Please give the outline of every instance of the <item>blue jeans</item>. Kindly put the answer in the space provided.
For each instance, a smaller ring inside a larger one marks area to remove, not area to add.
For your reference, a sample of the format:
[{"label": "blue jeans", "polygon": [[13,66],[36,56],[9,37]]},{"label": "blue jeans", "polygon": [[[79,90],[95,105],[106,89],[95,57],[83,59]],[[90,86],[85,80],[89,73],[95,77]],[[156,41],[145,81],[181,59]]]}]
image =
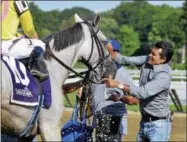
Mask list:
[{"label": "blue jeans", "polygon": [[159,120],[150,122],[140,122],[140,129],[137,136],[137,141],[139,142],[143,142],[143,141],[147,142],[148,141],[152,142],[153,141],[168,141],[170,136],[171,128],[172,123],[168,120],[164,119]]}]

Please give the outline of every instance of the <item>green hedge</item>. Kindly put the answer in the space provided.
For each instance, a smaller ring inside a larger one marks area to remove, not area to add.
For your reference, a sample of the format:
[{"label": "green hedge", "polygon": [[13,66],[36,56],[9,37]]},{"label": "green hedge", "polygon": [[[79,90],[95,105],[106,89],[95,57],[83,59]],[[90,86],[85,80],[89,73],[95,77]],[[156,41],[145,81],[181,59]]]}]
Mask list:
[{"label": "green hedge", "polygon": [[173,64],[175,65],[171,65],[172,69],[185,70],[187,69],[187,64]]}]

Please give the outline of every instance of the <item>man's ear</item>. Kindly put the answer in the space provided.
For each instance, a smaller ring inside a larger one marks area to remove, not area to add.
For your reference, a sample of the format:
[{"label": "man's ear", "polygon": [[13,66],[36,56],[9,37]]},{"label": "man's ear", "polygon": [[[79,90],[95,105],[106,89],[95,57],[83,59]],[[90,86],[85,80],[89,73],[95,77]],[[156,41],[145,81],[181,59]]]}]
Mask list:
[{"label": "man's ear", "polygon": [[160,62],[164,63],[165,63],[165,62],[167,58],[165,57],[160,58],[163,60]]},{"label": "man's ear", "polygon": [[164,63],[165,63],[167,58],[165,57],[162,58],[163,62]]}]

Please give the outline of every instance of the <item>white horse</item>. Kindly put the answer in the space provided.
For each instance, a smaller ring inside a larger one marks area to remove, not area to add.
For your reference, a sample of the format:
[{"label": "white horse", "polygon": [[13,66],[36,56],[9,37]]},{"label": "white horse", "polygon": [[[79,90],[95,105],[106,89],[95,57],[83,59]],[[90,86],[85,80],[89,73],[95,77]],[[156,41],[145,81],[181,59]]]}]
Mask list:
[{"label": "white horse", "polygon": [[[64,62],[67,66],[72,67],[78,59],[82,59],[95,74],[95,81],[101,80],[102,76],[101,71],[103,72],[103,66],[104,61],[109,60],[105,58],[108,52],[104,47],[102,41],[106,41],[106,37],[102,33],[96,26],[101,18],[98,15],[95,19],[93,23],[84,21],[75,13],[75,19],[77,23],[72,27],[53,34],[44,39],[44,43],[45,41],[47,46],[47,51],[51,51],[59,60]],[[45,62],[47,66],[49,73],[51,82],[52,98],[52,103],[50,109],[41,108],[41,110],[36,125],[32,131],[31,135],[35,136],[38,132],[44,141],[61,141],[61,133],[60,133],[63,115],[64,107],[64,102],[61,88],[68,76],[69,70],[53,58],[46,54]],[[30,119],[33,112],[33,108],[14,104],[10,104],[10,95],[12,92],[11,86],[12,86],[10,77],[9,72],[5,65],[1,60],[2,66],[2,70],[1,99],[1,115],[1,122],[2,134],[6,134],[10,135],[19,136],[26,127]],[[95,38],[99,38],[99,42],[96,42]]]}]

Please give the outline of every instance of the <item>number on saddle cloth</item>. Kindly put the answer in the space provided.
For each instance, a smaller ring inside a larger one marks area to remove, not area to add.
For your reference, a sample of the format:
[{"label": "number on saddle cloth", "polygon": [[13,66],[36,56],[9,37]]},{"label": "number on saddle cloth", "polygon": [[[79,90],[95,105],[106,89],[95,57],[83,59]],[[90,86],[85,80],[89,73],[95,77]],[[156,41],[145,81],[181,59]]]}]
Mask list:
[{"label": "number on saddle cloth", "polygon": [[2,62],[3,60],[5,64],[9,70],[11,74],[12,79],[15,79],[15,81],[17,84],[21,84],[20,83],[26,86],[28,86],[30,82],[29,77],[27,74],[27,71],[25,67],[22,63],[15,59],[11,57],[6,56],[2,56]]},{"label": "number on saddle cloth", "polygon": [[[8,56],[1,56],[1,59],[4,63],[9,71],[11,80],[12,82],[12,91],[13,89],[11,96],[11,103],[22,105],[30,106],[34,106],[38,105],[38,95],[41,93],[39,89],[38,88],[38,83],[36,79],[30,74],[23,64],[16,59],[13,58]],[[44,100],[44,107],[49,108],[51,105],[51,94],[50,79],[49,79],[41,83],[42,87],[43,93],[45,97]]]}]

